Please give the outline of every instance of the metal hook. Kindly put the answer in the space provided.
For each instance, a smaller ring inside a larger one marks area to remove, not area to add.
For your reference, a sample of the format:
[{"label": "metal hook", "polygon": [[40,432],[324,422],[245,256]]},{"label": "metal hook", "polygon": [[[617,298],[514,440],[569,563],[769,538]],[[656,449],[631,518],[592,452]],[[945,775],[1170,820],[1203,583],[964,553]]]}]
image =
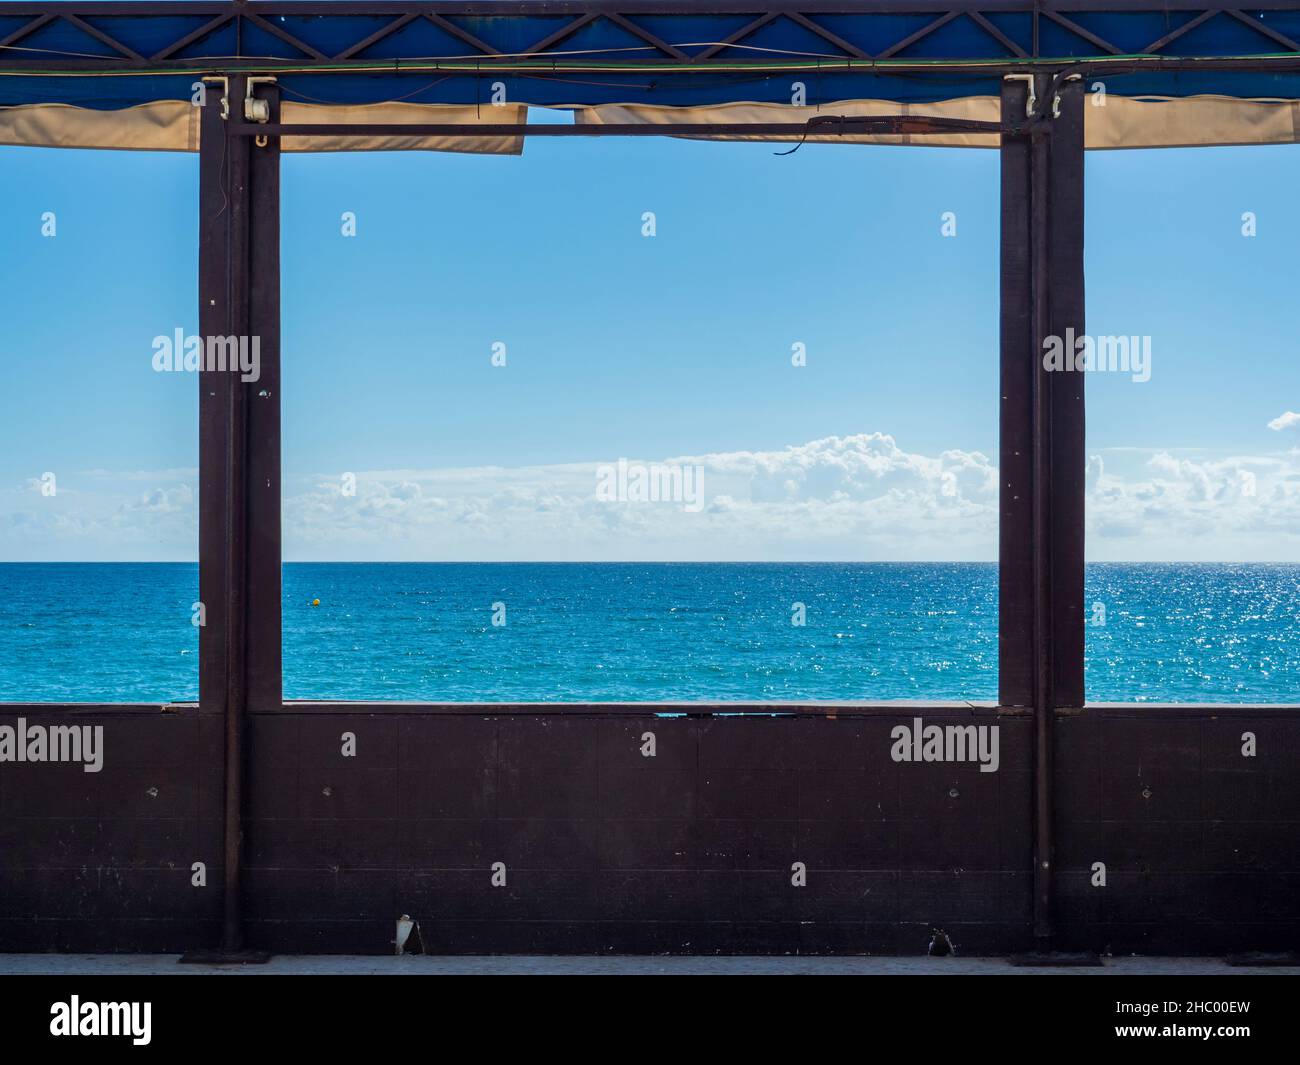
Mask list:
[{"label": "metal hook", "polygon": [[1028,90],[1026,105],[1026,118],[1033,118],[1037,101],[1035,74],[1009,74],[1004,76],[1004,81],[1022,81],[1026,83]]},{"label": "metal hook", "polygon": [[[1053,103],[1052,116],[1054,119],[1060,117],[1061,95],[1059,91],[1054,94]],[[1078,74],[1072,74],[1065,77],[1064,81],[1068,82],[1071,81],[1081,80],[1082,76]]]}]

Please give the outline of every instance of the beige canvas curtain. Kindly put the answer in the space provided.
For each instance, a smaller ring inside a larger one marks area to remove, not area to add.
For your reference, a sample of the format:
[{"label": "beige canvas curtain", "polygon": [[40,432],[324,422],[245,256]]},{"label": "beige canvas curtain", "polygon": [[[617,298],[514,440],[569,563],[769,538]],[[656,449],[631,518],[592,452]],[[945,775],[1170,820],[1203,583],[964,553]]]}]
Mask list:
[{"label": "beige canvas curtain", "polygon": [[[1130,98],[1090,93],[1085,102],[1085,148],[1098,149],[1300,143],[1300,100],[1247,99],[1219,96]],[[995,122],[1001,117],[998,97],[984,96],[921,104],[866,100],[846,101],[814,108],[752,102],[681,108],[634,104],[604,105],[578,109],[577,121],[587,124],[774,123],[802,122],[814,117],[901,116],[916,115]],[[808,136],[808,142],[894,144],[997,148],[1000,139],[994,134],[954,133],[923,136],[890,134]],[[707,139],[799,141],[801,137],[748,137],[742,134],[713,137]]]},{"label": "beige canvas curtain", "polygon": [[[159,101],[107,112],[61,104],[39,104],[0,108],[0,145],[196,152],[199,146],[199,109],[187,101]],[[526,121],[526,104],[486,107],[395,103],[337,106],[283,101],[280,121],[290,124],[330,123],[443,124],[470,126],[488,124],[517,124]],[[386,135],[380,136],[285,138],[281,148],[289,152],[409,150],[518,155],[522,151],[522,136],[457,136],[441,137]]]},{"label": "beige canvas curtain", "polygon": [[[1091,92],[1085,102],[1085,147],[1093,149],[1300,143],[1300,101],[1203,96],[1184,98],[1129,98],[1108,94],[1103,100]],[[187,101],[159,101],[113,111],[102,111],[61,104],[39,104],[0,108],[0,145],[197,152],[199,141],[199,110]],[[812,108],[749,101],[699,107],[618,104],[569,108],[581,124],[790,123],[825,116],[923,116],[997,122],[1001,111],[998,97],[980,96],[921,104],[856,99]],[[336,106],[283,101],[283,123],[351,123],[480,125],[525,123],[528,105],[481,108],[472,106],[395,103]],[[428,136],[388,134],[381,136],[285,138],[282,150],[293,152],[408,150],[515,155],[523,151],[522,136]],[[996,134],[948,133],[933,135],[814,135],[807,142],[894,144],[996,148],[999,140]],[[702,139],[799,141],[799,137],[700,134]]]}]

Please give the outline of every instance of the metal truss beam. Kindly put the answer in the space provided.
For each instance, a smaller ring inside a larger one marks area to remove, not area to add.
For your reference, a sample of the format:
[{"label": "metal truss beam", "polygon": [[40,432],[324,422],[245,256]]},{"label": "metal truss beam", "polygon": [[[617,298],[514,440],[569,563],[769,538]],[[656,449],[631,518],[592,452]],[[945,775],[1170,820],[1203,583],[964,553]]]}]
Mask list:
[{"label": "metal truss beam", "polygon": [[[1202,27],[1249,28],[1258,40],[1240,56],[1300,56],[1300,42],[1262,17],[1271,12],[1300,13],[1300,0],[1259,0],[1247,9],[1201,0],[1178,0],[1173,11],[1157,0],[806,0],[802,3],[720,0],[695,4],[677,0],[527,0],[518,3],[308,0],[184,0],[81,2],[74,0],[0,0],[0,17],[8,31],[0,40],[0,69],[43,70],[270,69],[327,70],[331,64],[381,59],[399,67],[470,59],[486,69],[507,68],[514,60],[550,58],[567,70],[613,63],[672,72],[674,64],[689,64],[692,71],[747,63],[770,68],[786,63],[877,63],[886,61],[1011,63],[1038,58],[1086,61],[1131,54],[1133,49],[1098,32],[1094,17],[1160,19],[1166,28],[1141,54],[1172,59],[1214,57],[1172,54],[1169,47]],[[407,55],[393,42],[416,26],[438,29],[446,55],[430,55],[413,42]],[[153,32],[165,24],[175,28],[176,39],[145,54],[129,43],[146,23]],[[575,39],[591,31],[624,43],[575,45]],[[714,26],[719,16],[733,19],[734,28],[722,35],[696,27]],[[502,28],[517,44],[510,54],[491,41]],[[957,44],[946,31],[956,23],[967,31]],[[1041,36],[1048,25],[1055,31],[1051,48],[1044,49]],[[322,30],[332,43],[324,48],[315,37]]]}]

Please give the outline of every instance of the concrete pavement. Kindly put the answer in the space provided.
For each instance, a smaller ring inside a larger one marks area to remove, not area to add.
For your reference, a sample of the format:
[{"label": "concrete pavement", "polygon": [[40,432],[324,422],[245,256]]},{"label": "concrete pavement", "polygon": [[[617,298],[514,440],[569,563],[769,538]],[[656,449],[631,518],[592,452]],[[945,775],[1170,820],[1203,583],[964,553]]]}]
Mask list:
[{"label": "concrete pavement", "polygon": [[1080,975],[1300,975],[1300,967],[1234,967],[1217,958],[1114,957],[1105,959],[1102,967],[1023,968],[1011,965],[1004,958],[848,957],[478,956],[275,956],[266,965],[207,965],[179,964],[177,955],[114,955],[0,954],[0,975],[89,975],[122,976],[144,974],[246,976],[277,974],[318,975],[350,974],[383,975],[894,975],[996,975],[1003,976]]}]

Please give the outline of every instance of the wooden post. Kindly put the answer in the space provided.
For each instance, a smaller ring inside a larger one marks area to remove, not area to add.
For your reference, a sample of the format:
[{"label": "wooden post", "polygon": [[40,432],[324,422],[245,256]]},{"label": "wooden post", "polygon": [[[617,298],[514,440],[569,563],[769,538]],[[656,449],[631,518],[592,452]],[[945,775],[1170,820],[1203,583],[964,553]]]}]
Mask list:
[{"label": "wooden post", "polygon": [[[241,117],[248,78],[238,75],[209,82],[201,121],[199,319],[206,357],[200,375],[200,595],[207,616],[200,632],[200,705],[223,715],[225,723],[223,955],[236,956],[243,948],[241,883],[246,715],[251,711],[281,706],[279,316],[279,140],[269,137],[265,145],[229,133],[229,120]],[[256,96],[270,102],[273,122],[278,118],[278,88],[272,83],[256,83]],[[231,363],[231,352],[246,352],[243,370]],[[211,338],[235,338],[235,344],[215,342]],[[212,358],[220,351],[225,367]]]},{"label": "wooden post", "polygon": [[1053,731],[1057,709],[1083,705],[1084,647],[1084,375],[1071,369],[1053,373],[1044,366],[1045,338],[1057,336],[1073,355],[1066,338],[1084,334],[1083,219],[1083,83],[1077,79],[1057,84],[1050,75],[1035,75],[1033,115],[1027,115],[1030,81],[1008,77],[1002,88],[1002,120],[1024,131],[1003,135],[1002,155],[999,701],[1006,707],[1032,707],[1035,717],[1034,934],[1040,952],[1050,951],[1052,938],[1053,808]]}]

